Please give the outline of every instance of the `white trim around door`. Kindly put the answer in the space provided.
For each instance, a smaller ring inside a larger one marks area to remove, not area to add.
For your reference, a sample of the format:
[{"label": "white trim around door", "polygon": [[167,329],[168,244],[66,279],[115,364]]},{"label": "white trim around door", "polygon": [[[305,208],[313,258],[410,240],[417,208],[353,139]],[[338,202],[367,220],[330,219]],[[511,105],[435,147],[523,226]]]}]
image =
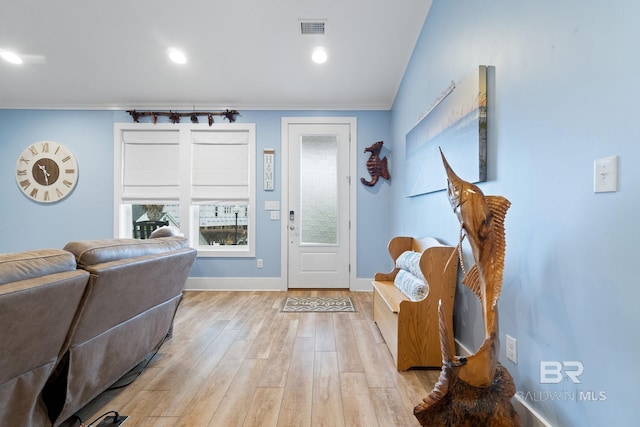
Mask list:
[{"label": "white trim around door", "polygon": [[[296,124],[348,124],[350,128],[349,167],[350,184],[349,189],[349,257],[350,261],[349,284],[349,290],[360,290],[356,283],[356,249],[357,245],[356,238],[357,225],[356,220],[356,187],[354,179],[357,171],[356,161],[357,157],[357,119],[353,117],[282,117],[281,122],[281,153],[282,184],[281,207],[289,207],[289,197],[288,193],[289,183],[289,155],[288,151],[289,131],[289,125]],[[288,260],[289,256],[288,231],[288,212],[283,212],[285,218],[281,222],[281,274],[284,282],[288,284]]]}]

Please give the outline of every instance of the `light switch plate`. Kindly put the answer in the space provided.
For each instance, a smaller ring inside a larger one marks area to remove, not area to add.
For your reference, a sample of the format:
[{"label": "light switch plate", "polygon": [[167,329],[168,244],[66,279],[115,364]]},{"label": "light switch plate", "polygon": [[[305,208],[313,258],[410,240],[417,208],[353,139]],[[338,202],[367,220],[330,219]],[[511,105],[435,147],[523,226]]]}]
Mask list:
[{"label": "light switch plate", "polygon": [[617,156],[609,157],[598,159],[594,161],[594,192],[613,192],[617,191]]},{"label": "light switch plate", "polygon": [[277,200],[273,201],[265,201],[265,210],[279,210],[280,208],[280,202]]}]

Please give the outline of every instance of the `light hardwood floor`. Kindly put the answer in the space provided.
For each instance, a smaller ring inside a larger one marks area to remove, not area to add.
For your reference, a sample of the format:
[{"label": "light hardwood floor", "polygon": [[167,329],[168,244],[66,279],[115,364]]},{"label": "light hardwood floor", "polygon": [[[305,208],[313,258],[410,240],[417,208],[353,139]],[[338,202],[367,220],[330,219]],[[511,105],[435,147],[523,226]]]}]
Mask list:
[{"label": "light hardwood floor", "polygon": [[[172,339],[166,341],[148,367],[136,381],[124,388],[103,393],[78,413],[86,423],[110,409],[129,416],[126,427],[142,426],[155,427],[184,426],[196,427],[261,426],[296,427],[311,426],[364,426],[369,427],[420,426],[412,414],[413,409],[431,390],[439,374],[439,370],[413,370],[397,373],[391,356],[372,318],[372,293],[362,292],[311,290],[291,290],[287,292],[186,292],[176,315]],[[286,296],[351,296],[358,310],[354,313],[284,313],[279,310]]]}]

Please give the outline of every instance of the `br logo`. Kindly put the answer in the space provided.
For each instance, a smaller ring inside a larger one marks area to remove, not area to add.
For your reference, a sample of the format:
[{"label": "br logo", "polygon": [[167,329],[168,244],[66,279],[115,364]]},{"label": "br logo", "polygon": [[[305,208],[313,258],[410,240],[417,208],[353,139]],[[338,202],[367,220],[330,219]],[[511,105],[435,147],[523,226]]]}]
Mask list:
[{"label": "br logo", "polygon": [[578,361],[540,361],[540,383],[545,384],[556,384],[561,382],[565,378],[567,378],[575,384],[581,383],[579,376],[583,373],[584,369],[583,363]]}]

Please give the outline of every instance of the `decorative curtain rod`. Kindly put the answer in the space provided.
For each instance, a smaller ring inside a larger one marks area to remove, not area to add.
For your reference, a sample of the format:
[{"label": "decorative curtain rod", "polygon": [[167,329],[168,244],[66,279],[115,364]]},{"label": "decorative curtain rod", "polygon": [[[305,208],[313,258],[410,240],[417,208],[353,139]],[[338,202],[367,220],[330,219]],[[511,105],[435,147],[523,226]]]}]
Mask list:
[{"label": "decorative curtain rod", "polygon": [[150,111],[127,110],[126,112],[130,114],[134,122],[138,123],[140,118],[146,116],[151,116],[153,124],[156,124],[158,116],[162,116],[169,117],[170,121],[175,124],[180,122],[181,117],[190,117],[192,123],[199,123],[198,116],[207,116],[209,126],[211,126],[214,122],[213,116],[223,116],[232,123],[235,122],[235,116],[240,114],[235,110],[227,110],[224,111],[206,112],[184,112],[182,113],[170,111],[168,112],[164,111],[160,112]]}]

